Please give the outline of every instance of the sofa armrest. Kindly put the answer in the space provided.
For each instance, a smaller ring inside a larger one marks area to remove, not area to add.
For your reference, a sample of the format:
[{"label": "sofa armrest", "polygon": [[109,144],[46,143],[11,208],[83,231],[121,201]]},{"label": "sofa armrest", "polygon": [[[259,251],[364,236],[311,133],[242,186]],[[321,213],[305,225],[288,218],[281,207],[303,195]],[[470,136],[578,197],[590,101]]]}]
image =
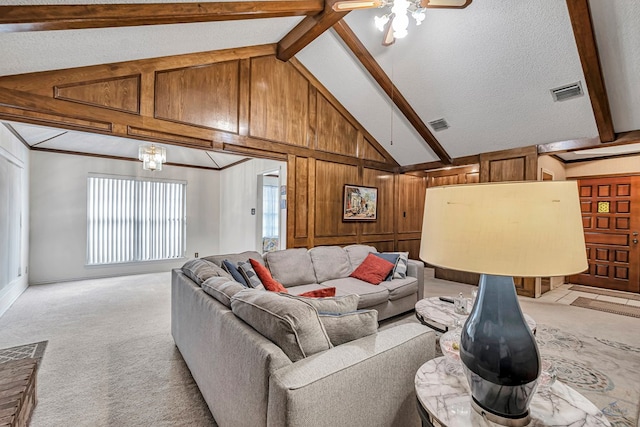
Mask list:
[{"label": "sofa armrest", "polygon": [[277,370],[270,376],[267,426],[334,426],[339,425],[362,426],[416,426],[421,424],[416,408],[415,375],[420,366],[435,356],[435,333],[430,329],[415,323],[408,323],[382,330],[377,333],[333,348]]},{"label": "sofa armrest", "polygon": [[412,277],[416,277],[418,282],[418,295],[417,300],[419,301],[424,298],[424,262],[417,260],[409,259],[407,269],[407,275]]}]

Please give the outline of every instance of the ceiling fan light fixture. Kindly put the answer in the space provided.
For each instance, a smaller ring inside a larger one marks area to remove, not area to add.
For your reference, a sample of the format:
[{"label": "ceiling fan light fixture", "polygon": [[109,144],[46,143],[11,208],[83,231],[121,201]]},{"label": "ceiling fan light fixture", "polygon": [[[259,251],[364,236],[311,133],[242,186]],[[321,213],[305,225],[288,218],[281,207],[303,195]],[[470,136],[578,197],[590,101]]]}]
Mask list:
[{"label": "ceiling fan light fixture", "polygon": [[417,26],[421,25],[425,18],[426,17],[424,8],[420,8],[412,12],[412,16],[415,20]]},{"label": "ceiling fan light fixture", "polygon": [[375,16],[374,21],[376,27],[379,31],[383,32],[385,29],[386,24],[389,22],[389,14],[385,14],[387,15],[379,16]]}]

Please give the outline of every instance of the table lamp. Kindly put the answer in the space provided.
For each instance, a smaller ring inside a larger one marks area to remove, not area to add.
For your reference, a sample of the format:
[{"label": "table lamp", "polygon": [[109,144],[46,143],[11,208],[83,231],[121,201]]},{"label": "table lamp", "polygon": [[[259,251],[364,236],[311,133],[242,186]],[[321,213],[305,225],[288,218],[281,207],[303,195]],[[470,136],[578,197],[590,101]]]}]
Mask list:
[{"label": "table lamp", "polygon": [[472,393],[472,408],[491,421],[507,426],[524,426],[530,422],[529,405],[534,393],[540,372],[540,356],[534,337],[526,323],[518,302],[513,276],[523,277],[562,276],[580,273],[587,269],[586,250],[576,181],[528,181],[461,185],[427,188],[426,194],[420,254],[422,260],[434,266],[481,274],[476,301],[462,329],[459,355]]}]

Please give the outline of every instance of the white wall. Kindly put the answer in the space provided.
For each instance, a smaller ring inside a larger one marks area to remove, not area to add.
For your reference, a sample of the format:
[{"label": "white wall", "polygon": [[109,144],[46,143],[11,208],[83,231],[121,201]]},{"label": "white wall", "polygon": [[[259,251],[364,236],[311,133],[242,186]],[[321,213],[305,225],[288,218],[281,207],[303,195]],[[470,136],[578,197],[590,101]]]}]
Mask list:
[{"label": "white wall", "polygon": [[[4,125],[0,123],[0,156],[3,156],[14,164],[22,168],[22,188],[23,194],[21,199],[22,205],[22,230],[20,256],[21,276],[11,282],[6,286],[0,289],[0,317],[22,293],[27,288],[29,279],[28,271],[29,237],[29,151]],[[8,236],[0,235],[0,244],[8,244],[7,240]]]},{"label": "white wall", "polygon": [[592,176],[607,175],[637,174],[640,170],[640,156],[623,157],[576,163],[570,163],[565,166],[567,178],[572,178]]},{"label": "white wall", "polygon": [[[253,159],[221,171],[220,227],[220,253],[233,253],[251,250],[262,251],[262,247],[257,247],[257,197],[258,175],[271,171],[280,170],[280,185],[286,185],[286,162],[263,159]],[[286,210],[281,210],[281,236],[281,248],[286,247]],[[256,215],[251,215],[251,209],[256,209]]]},{"label": "white wall", "polygon": [[547,172],[553,173],[553,180],[566,180],[566,173],[564,164],[551,156],[545,155],[538,157],[538,180],[541,180],[541,176],[543,168]]},{"label": "white wall", "polygon": [[187,258],[193,258],[196,251],[201,256],[219,253],[220,195],[220,172],[208,170],[173,166],[165,166],[161,172],[144,171],[140,162],[35,151],[31,151],[30,188],[31,213],[30,218],[30,283],[34,284],[69,280],[166,271],[182,265],[187,259],[101,266],[86,266],[87,210],[87,178],[89,173],[96,173],[180,180],[187,182]]}]

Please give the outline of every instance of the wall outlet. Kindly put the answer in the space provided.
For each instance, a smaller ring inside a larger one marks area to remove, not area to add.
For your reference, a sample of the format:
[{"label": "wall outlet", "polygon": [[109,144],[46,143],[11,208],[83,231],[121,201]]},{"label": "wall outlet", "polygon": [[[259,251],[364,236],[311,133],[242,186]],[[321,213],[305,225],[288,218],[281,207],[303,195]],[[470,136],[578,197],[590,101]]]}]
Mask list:
[{"label": "wall outlet", "polygon": [[255,215],[256,214],[256,210],[257,209],[253,208],[251,210],[251,215]]},{"label": "wall outlet", "polygon": [[197,252],[195,252],[195,258],[198,258],[199,257],[199,253]]}]

